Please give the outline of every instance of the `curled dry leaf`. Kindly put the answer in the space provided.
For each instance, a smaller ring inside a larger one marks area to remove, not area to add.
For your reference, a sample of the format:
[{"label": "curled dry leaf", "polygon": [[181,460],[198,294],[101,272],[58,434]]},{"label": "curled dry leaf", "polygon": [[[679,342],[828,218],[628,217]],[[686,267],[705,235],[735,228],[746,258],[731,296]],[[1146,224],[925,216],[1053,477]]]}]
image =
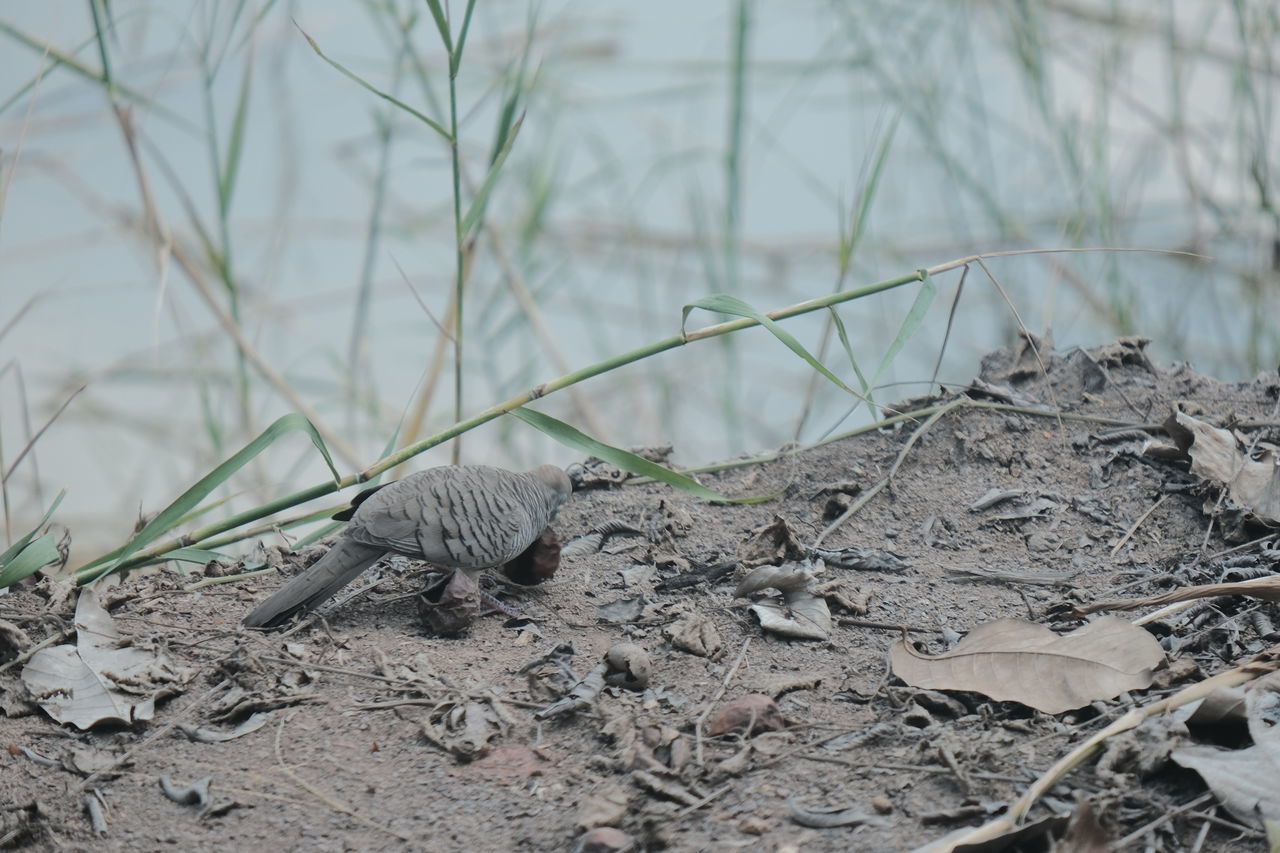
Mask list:
[{"label": "curled dry leaf", "polygon": [[812,548],[808,552],[810,556],[821,559],[826,566],[831,568],[862,571],[899,572],[908,567],[908,562],[900,556],[892,552],[880,549],[848,547],[840,549]]},{"label": "curled dry leaf", "polygon": [[1191,459],[1191,473],[1225,489],[1230,502],[1271,526],[1280,526],[1280,458],[1275,447],[1263,445],[1255,455],[1250,457],[1232,432],[1211,425],[1182,412],[1175,412],[1165,425],[1177,444]]},{"label": "curled dry leaf", "polygon": [[632,837],[621,830],[611,827],[602,827],[590,829],[578,838],[573,849],[574,853],[626,853],[639,849]]},{"label": "curled dry leaf", "polygon": [[593,704],[605,686],[605,677],[608,670],[607,664],[602,662],[573,686],[569,693],[546,708],[536,712],[534,716],[540,720],[588,708]]},{"label": "curled dry leaf", "polygon": [[0,663],[10,660],[28,649],[31,645],[30,637],[18,626],[6,620],[0,620]]},{"label": "curled dry leaf", "polygon": [[803,559],[806,554],[804,548],[786,520],[781,516],[775,516],[771,523],[753,530],[751,536],[739,545],[737,559],[744,567],[751,568],[768,564],[776,564],[786,561]]},{"label": "curled dry leaf", "polygon": [[188,786],[184,786],[173,783],[167,775],[160,775],[159,780],[162,790],[166,797],[174,802],[184,805],[197,805],[205,808],[210,802],[209,788],[213,777],[205,777]]},{"label": "curled dry leaf", "polygon": [[1245,687],[1245,706],[1248,730],[1254,744],[1246,749],[1230,750],[1212,746],[1194,745],[1174,750],[1171,756],[1176,763],[1195,771],[1202,777],[1222,805],[1242,822],[1260,828],[1268,821],[1280,821],[1280,790],[1275,783],[1280,777],[1280,674],[1273,673]]},{"label": "curled dry leaf", "polygon": [[643,690],[648,686],[652,672],[652,661],[646,650],[637,644],[622,642],[613,645],[607,652],[604,659],[607,668],[605,678],[607,684],[623,687],[632,690]]},{"label": "curled dry leaf", "polygon": [[443,586],[433,586],[417,596],[418,614],[424,628],[429,634],[441,636],[453,636],[465,631],[480,615],[480,590],[476,579],[468,572],[459,570],[453,572]]},{"label": "curled dry leaf", "polygon": [[793,798],[788,803],[791,819],[802,826],[817,828],[832,828],[865,824],[882,826],[888,824],[884,819],[867,813],[855,807],[812,807],[806,806]]},{"label": "curled dry leaf", "polygon": [[618,785],[610,785],[593,793],[579,802],[577,812],[576,825],[581,829],[588,829],[620,823],[626,818],[631,797],[627,789]]},{"label": "curled dry leaf", "polygon": [[707,616],[697,613],[689,613],[663,629],[663,633],[676,649],[704,657],[712,657],[718,653],[722,647],[722,640],[713,622]]},{"label": "curled dry leaf", "polygon": [[27,663],[22,672],[22,678],[32,695],[44,710],[57,721],[86,729],[106,720],[128,724],[153,717],[155,699],[190,677],[190,671],[172,666],[163,653],[136,648],[121,634],[112,618],[99,602],[94,589],[86,588],[81,591],[75,618],[77,644],[40,649]]},{"label": "curled dry leaf", "polygon": [[724,705],[711,716],[707,723],[706,734],[713,737],[732,732],[741,732],[749,735],[766,731],[779,731],[785,728],[785,722],[774,700],[769,696],[762,694],[748,694]]},{"label": "curled dry leaf", "polygon": [[750,608],[760,621],[762,628],[778,635],[800,639],[825,640],[831,633],[831,616],[826,601],[807,590],[812,576],[808,570],[794,564],[789,566],[762,566],[744,578],[735,592],[735,597],[744,597],[752,593],[767,589],[777,589],[783,593],[783,602],[767,601],[754,604]]},{"label": "curled dry leaf", "polygon": [[1003,619],[979,625],[952,649],[937,656],[922,655],[900,640],[890,649],[892,672],[911,686],[934,689],[975,691],[997,700],[1015,701],[1053,715],[1151,685],[1153,669],[1165,659],[1159,643],[1145,630],[1116,617],[1103,617],[1067,635],[1057,635],[1041,624],[1015,619]]}]

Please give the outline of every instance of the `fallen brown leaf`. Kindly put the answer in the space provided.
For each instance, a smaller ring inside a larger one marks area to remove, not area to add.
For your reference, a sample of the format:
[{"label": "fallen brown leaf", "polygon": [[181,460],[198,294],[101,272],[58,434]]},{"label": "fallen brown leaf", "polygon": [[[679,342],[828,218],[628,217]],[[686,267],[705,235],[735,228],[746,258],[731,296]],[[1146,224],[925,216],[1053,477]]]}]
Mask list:
[{"label": "fallen brown leaf", "polygon": [[1158,642],[1146,631],[1118,617],[1103,617],[1067,635],[1057,635],[1043,625],[1022,620],[1003,619],[977,626],[952,649],[937,656],[922,655],[901,640],[892,647],[890,656],[893,673],[909,685],[931,689],[976,691],[997,700],[1016,701],[1053,715],[1150,685],[1154,668],[1165,659]]}]

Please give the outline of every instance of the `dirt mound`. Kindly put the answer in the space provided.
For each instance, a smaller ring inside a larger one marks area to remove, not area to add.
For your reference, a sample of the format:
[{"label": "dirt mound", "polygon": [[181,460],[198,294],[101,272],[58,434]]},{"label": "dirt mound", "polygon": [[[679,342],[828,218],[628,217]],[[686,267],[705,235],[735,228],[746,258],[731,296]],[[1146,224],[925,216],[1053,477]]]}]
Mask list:
[{"label": "dirt mound", "polygon": [[[245,632],[238,620],[281,581],[270,575],[185,589],[200,578],[166,573],[128,580],[99,596],[132,648],[163,651],[174,680],[150,722],[80,731],[55,724],[40,710],[23,717],[21,663],[0,674],[6,717],[0,719],[0,845],[50,849],[301,849],[570,850],[585,826],[615,826],[647,849],[906,850],[998,813],[1060,756],[1136,704],[1248,659],[1274,642],[1275,605],[1231,597],[1151,626],[1168,655],[1154,687],[1053,716],[974,693],[908,688],[888,672],[887,652],[905,626],[934,653],[979,624],[1014,616],[1068,630],[1082,621],[1054,623],[1049,616],[1077,603],[1143,595],[1272,569],[1267,530],[1168,454],[1146,452],[1175,407],[1261,443],[1276,440],[1277,376],[1236,385],[1149,363],[1140,340],[1126,339],[1090,352],[1038,355],[1027,345],[989,356],[980,379],[960,396],[896,404],[895,411],[924,410],[895,426],[699,476],[724,496],[781,495],[763,503],[712,505],[652,483],[614,485],[599,469],[563,509],[555,527],[565,545],[559,572],[540,587],[498,587],[497,595],[525,615],[481,617],[461,639],[425,636],[417,612],[425,568],[397,559],[378,584],[288,636]],[[1215,809],[1200,777],[1132,745],[1076,770],[1032,810],[1031,821],[1071,811],[1075,795],[1087,797],[1112,843],[1135,831],[1157,849],[1177,849],[1208,826],[1204,849],[1263,849],[1262,833]],[[0,619],[19,632],[0,635],[0,663],[71,627],[72,601],[44,582],[0,599]],[[798,600],[734,593],[755,566],[817,572],[797,583],[830,616],[824,639],[795,639],[760,623],[777,616],[814,628]],[[609,680],[634,678],[647,665],[647,688],[616,687]],[[619,642],[625,662],[595,669]],[[567,694],[581,698],[573,707],[546,712]],[[88,802],[99,812],[105,835],[96,836]],[[176,790],[209,777],[208,789]]]}]

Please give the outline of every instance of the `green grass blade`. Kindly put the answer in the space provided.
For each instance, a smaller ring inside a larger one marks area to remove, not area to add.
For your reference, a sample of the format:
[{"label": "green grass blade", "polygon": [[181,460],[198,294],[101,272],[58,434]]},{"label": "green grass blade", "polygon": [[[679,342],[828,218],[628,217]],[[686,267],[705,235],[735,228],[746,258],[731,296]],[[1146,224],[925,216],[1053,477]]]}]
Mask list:
[{"label": "green grass blade", "polygon": [[219,198],[221,209],[225,210],[229,209],[235,186],[242,154],[246,120],[250,98],[254,59],[254,51],[250,50],[246,57],[242,81],[228,141],[228,149],[219,187]]},{"label": "green grass blade", "polygon": [[54,500],[38,524],[33,527],[29,532],[17,540],[0,555],[0,568],[7,567],[12,560],[30,543],[49,520],[66,495],[66,490],[62,489]]},{"label": "green grass blade", "polygon": [[398,107],[426,124],[438,133],[447,141],[452,141],[452,136],[444,126],[400,100],[389,94],[380,90],[326,55],[309,35],[299,27],[298,29],[318,56],[341,73],[367,90]]},{"label": "green grass blade", "polygon": [[59,559],[56,536],[50,532],[28,544],[12,559],[5,563],[0,572],[0,589],[6,588],[34,573],[42,567]]},{"label": "green grass blade", "polygon": [[919,329],[936,295],[936,285],[926,270],[920,270],[922,284],[897,334],[882,359],[871,381],[873,386],[883,372],[896,357],[906,343]]},{"label": "green grass blade", "polygon": [[[32,50],[48,57],[52,67],[60,66],[91,81],[107,86],[110,82],[103,72],[94,70],[78,60],[72,55],[64,52],[19,30],[6,21],[0,19],[0,32],[8,36]],[[198,128],[187,119],[137,91],[122,85],[115,85],[114,92],[146,108],[152,113],[163,117],[175,125],[193,132],[200,132]],[[94,40],[90,39],[87,43],[92,44]]]},{"label": "green grass blade", "polygon": [[456,47],[452,50],[451,63],[451,73],[456,76],[462,57],[470,25],[475,4],[475,0],[468,0],[459,34],[456,43]]},{"label": "green grass blade", "polygon": [[586,435],[570,425],[551,416],[523,407],[517,407],[507,413],[530,425],[564,445],[601,459],[629,472],[663,482],[705,500],[730,503],[752,503],[769,498],[755,498],[735,499],[725,497],[707,488],[691,478],[632,453],[603,443]]},{"label": "green grass blade", "polygon": [[836,306],[830,306],[829,310],[836,328],[838,336],[849,359],[852,368],[862,387],[863,393],[867,395],[868,402],[873,404],[872,395],[873,389],[860,368],[853,352],[846,328]]},{"label": "green grass blade", "polygon": [[[426,0],[428,6],[446,51],[451,56],[451,75],[456,73],[456,69],[452,67],[452,57],[454,53],[454,47],[448,21],[439,0]],[[468,8],[468,18],[470,10]]]},{"label": "green grass blade", "polygon": [[895,116],[878,148],[870,173],[867,177],[859,194],[859,202],[847,237],[842,235],[838,252],[840,269],[842,276],[847,273],[857,248],[861,241],[879,185],[898,125],[898,116]]},{"label": "green grass blade", "polygon": [[684,335],[688,317],[692,310],[696,308],[752,319],[768,330],[798,356],[840,388],[856,396],[862,397],[837,377],[804,347],[796,338],[786,331],[774,320],[737,297],[723,293],[708,296],[684,306],[682,316],[681,331]]},{"label": "green grass blade", "polygon": [[336,481],[341,480],[327,448],[315,427],[307,418],[292,412],[278,419],[251,442],[196,483],[156,516],[123,547],[113,561],[81,582],[86,582],[110,573],[132,555],[173,528],[206,497],[281,436],[295,430],[305,431],[324,458]]},{"label": "green grass blade", "polygon": [[216,559],[233,560],[229,555],[210,550],[190,547],[176,549],[163,554],[161,559],[194,563],[204,565]]},{"label": "green grass blade", "polygon": [[515,141],[524,118],[523,113],[512,125],[505,144],[499,153],[488,173],[483,184],[476,193],[461,223],[460,230],[464,238],[468,236],[478,223],[483,215],[490,194],[496,183],[506,159]]},{"label": "green grass blade", "polygon": [[345,526],[348,523],[344,521],[333,521],[322,526],[299,540],[293,544],[292,549],[295,552],[300,549],[320,541],[332,533]]}]

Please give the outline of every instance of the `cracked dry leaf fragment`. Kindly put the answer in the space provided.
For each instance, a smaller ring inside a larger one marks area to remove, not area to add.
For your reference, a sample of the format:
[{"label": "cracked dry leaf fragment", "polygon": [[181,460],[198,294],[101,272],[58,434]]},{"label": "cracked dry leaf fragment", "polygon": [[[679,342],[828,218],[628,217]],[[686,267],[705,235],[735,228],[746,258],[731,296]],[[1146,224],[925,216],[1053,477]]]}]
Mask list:
[{"label": "cracked dry leaf fragment", "polygon": [[1113,698],[1126,691],[1147,688],[1151,683],[1154,669],[1165,660],[1160,644],[1145,630],[1117,617],[1105,616],[1066,635],[1057,635],[1044,625],[1017,619],[1002,619],[979,625],[953,648],[936,656],[923,655],[899,640],[890,650],[891,670],[908,685],[930,689],[974,691],[999,701],[1015,701],[1046,713],[1057,714],[1100,700]]},{"label": "cracked dry leaf fragment", "polygon": [[1174,762],[1199,774],[1224,808],[1244,823],[1261,828],[1269,821],[1280,821],[1280,790],[1275,783],[1280,776],[1280,674],[1272,673],[1245,688],[1245,704],[1247,724],[1253,745],[1247,748],[1234,750],[1205,745],[1191,745],[1174,750],[1171,755]]},{"label": "cracked dry leaf fragment", "polygon": [[825,640],[830,636],[832,625],[830,611],[825,600],[809,591],[813,573],[799,564],[780,567],[768,565],[758,568],[741,581],[735,591],[735,597],[745,597],[753,593],[768,589],[775,589],[782,593],[782,600],[766,600],[751,605],[750,609],[760,622],[763,629],[779,635],[798,639]]},{"label": "cracked dry leaf fragment", "polygon": [[1215,427],[1182,412],[1176,412],[1165,424],[1179,446],[1191,459],[1191,473],[1225,489],[1232,503],[1250,512],[1262,522],[1271,526],[1280,526],[1280,455],[1274,446],[1261,445],[1254,456],[1247,454],[1236,436],[1228,430]]},{"label": "cracked dry leaf fragment", "polygon": [[161,688],[189,677],[189,671],[171,666],[161,653],[136,648],[122,635],[92,588],[85,588],[80,593],[75,616],[77,643],[42,649],[27,662],[21,677],[40,706],[58,723],[70,723],[84,731],[103,721],[130,723],[153,718],[155,700]]}]

